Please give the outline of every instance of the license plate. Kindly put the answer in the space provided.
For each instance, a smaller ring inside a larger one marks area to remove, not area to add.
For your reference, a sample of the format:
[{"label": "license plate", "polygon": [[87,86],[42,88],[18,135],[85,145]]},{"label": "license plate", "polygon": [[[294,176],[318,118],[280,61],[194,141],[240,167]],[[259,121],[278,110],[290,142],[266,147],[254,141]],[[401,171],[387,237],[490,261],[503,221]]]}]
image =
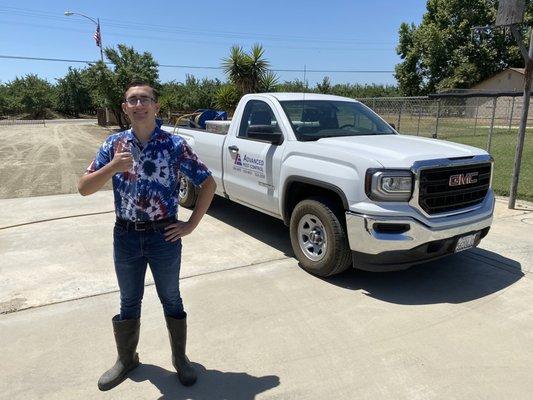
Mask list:
[{"label": "license plate", "polygon": [[476,234],[472,234],[461,237],[458,240],[455,247],[455,252],[458,252],[474,247],[478,233],[474,233]]}]

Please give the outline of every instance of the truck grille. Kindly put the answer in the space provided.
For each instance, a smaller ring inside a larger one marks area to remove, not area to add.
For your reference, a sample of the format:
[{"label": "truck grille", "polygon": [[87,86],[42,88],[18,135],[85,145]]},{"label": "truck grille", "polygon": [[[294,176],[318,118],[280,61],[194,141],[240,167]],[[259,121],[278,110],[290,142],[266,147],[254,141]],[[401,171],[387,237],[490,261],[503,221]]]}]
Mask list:
[{"label": "truck grille", "polygon": [[421,170],[420,173],[419,196],[419,204],[424,211],[429,214],[435,214],[457,210],[475,205],[481,203],[485,197],[490,186],[491,168],[491,163],[482,163],[484,164],[467,165]]}]

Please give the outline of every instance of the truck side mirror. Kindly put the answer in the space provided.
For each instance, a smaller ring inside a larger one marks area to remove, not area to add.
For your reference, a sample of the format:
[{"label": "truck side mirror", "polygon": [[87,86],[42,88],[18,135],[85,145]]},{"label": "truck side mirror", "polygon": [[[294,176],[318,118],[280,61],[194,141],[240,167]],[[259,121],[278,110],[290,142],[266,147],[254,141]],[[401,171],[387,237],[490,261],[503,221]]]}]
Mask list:
[{"label": "truck side mirror", "polygon": [[247,132],[247,137],[251,139],[265,141],[277,145],[281,144],[283,141],[283,136],[281,132],[275,130],[274,126],[268,125],[250,125],[250,126]]}]

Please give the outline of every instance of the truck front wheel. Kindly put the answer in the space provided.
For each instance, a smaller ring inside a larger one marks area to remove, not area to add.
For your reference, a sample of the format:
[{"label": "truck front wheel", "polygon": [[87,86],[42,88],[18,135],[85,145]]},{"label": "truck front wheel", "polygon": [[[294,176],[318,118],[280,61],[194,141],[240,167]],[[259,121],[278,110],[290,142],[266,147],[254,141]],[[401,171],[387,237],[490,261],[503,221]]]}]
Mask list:
[{"label": "truck front wheel", "polygon": [[179,181],[180,185],[178,196],[180,205],[187,208],[191,208],[195,206],[197,198],[197,192],[195,187],[186,176],[180,173],[179,177]]},{"label": "truck front wheel", "polygon": [[347,239],[345,227],[341,222],[342,214],[325,198],[312,198],[304,200],[297,204],[292,213],[290,221],[290,233],[292,248],[302,268],[312,274],[323,277],[341,273],[351,265],[351,253]]}]

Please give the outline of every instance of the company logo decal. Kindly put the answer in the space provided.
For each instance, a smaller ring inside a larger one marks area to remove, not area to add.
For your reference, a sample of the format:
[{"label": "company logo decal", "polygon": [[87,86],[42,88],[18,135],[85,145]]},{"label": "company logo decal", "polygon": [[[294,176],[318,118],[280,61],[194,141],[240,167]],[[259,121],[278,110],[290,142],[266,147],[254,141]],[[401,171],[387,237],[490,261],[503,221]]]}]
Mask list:
[{"label": "company logo decal", "polygon": [[240,155],[242,154],[237,153],[235,157],[234,162],[233,169],[241,173],[257,177],[257,178],[264,179],[265,177],[265,161],[262,159],[257,157],[253,157],[246,154]]},{"label": "company logo decal", "polygon": [[476,183],[478,182],[478,178],[479,172],[469,172],[471,173],[462,174],[458,174],[450,176],[448,184],[451,187],[466,185]]}]

